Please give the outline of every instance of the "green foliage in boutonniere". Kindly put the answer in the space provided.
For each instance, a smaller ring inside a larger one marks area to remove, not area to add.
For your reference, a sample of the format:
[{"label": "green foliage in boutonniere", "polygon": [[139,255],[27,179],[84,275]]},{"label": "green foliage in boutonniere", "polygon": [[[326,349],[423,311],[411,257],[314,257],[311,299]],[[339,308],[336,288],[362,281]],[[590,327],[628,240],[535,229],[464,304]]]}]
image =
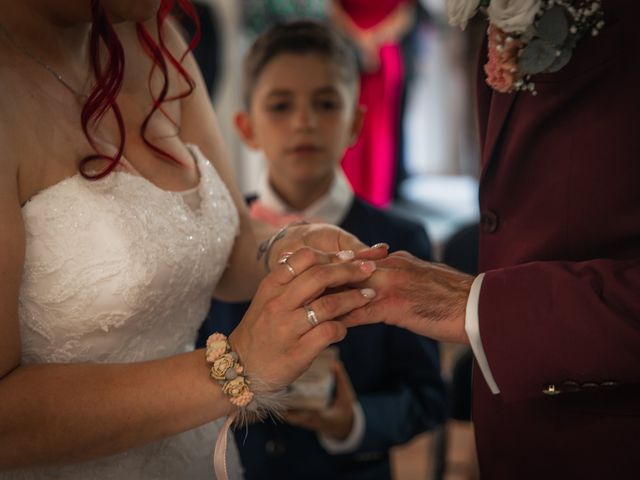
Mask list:
[{"label": "green foliage in boutonniere", "polygon": [[484,68],[487,75],[487,82],[491,87],[500,92],[529,91],[536,95],[535,85],[531,79],[532,75],[543,73],[553,73],[564,67],[570,60],[574,49],[580,39],[585,35],[598,35],[604,24],[601,0],[449,0],[447,5],[451,24],[465,27],[467,22],[479,9],[487,15],[489,21],[488,36],[488,61]]}]

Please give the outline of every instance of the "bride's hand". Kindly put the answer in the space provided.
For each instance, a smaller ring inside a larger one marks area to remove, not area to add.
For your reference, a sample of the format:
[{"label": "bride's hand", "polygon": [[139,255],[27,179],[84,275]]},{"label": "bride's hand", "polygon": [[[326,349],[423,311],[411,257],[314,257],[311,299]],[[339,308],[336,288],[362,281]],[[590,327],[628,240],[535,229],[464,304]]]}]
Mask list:
[{"label": "bride's hand", "polygon": [[282,388],[290,383],[308,368],[314,358],[329,345],[343,339],[347,329],[336,319],[368,303],[376,293],[370,289],[336,288],[360,282],[369,278],[375,269],[374,262],[354,259],[355,255],[353,251],[343,251],[336,255],[324,253],[307,247],[303,247],[274,265],[271,272],[262,282],[244,318],[230,336],[229,341],[241,359],[247,374],[274,389]]},{"label": "bride's hand", "polygon": [[284,252],[294,252],[303,247],[310,247],[321,251],[335,253],[349,250],[356,252],[356,258],[370,260],[378,260],[384,258],[388,255],[388,244],[380,243],[372,247],[367,246],[355,236],[336,226],[322,223],[292,225],[281,231],[267,253],[267,262],[270,268],[274,268]]}]

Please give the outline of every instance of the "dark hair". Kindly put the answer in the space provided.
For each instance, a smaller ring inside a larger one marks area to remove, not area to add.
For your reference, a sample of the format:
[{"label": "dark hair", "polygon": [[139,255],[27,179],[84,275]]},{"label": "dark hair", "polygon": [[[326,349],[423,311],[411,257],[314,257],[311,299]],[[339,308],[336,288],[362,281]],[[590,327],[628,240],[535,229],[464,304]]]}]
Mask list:
[{"label": "dark hair", "polygon": [[[116,167],[122,156],[125,142],[124,122],[116,98],[122,85],[124,74],[124,52],[120,42],[108,19],[100,0],[91,0],[92,26],[90,41],[90,56],[96,79],[96,83],[82,109],[81,122],[85,135],[97,153],[83,159],[80,166],[80,173],[87,179],[99,179],[109,174]],[[156,16],[159,37],[157,43],[141,23],[137,25],[138,38],[145,51],[154,62],[149,75],[150,79],[155,68],[159,68],[163,77],[163,84],[160,94],[153,98],[153,107],[145,119],[140,129],[140,134],[145,144],[163,157],[179,163],[177,159],[152,144],[146,137],[146,130],[151,117],[157,110],[166,115],[162,108],[162,103],[188,96],[193,90],[195,84],[181,64],[187,53],[193,49],[199,38],[199,23],[194,8],[188,0],[162,0]],[[173,57],[165,45],[162,36],[162,27],[169,13],[176,3],[196,25],[196,32],[186,51],[179,60]],[[118,128],[119,140],[116,153],[111,156],[101,153],[95,143],[90,127],[96,125],[109,109],[114,114]],[[189,84],[187,90],[171,97],[167,97],[169,88],[167,60]],[[97,159],[107,160],[107,166],[98,173],[87,173],[86,168],[87,163]],[[100,42],[106,46],[106,60],[104,68],[100,56]]]},{"label": "dark hair", "polygon": [[283,54],[316,54],[325,56],[334,65],[344,81],[355,91],[357,91],[359,75],[355,56],[350,46],[344,38],[332,28],[325,24],[314,20],[298,20],[296,21],[277,24],[264,32],[255,40],[244,60],[244,73],[243,96],[245,106],[249,108],[256,84],[260,75],[268,63],[276,57]]}]

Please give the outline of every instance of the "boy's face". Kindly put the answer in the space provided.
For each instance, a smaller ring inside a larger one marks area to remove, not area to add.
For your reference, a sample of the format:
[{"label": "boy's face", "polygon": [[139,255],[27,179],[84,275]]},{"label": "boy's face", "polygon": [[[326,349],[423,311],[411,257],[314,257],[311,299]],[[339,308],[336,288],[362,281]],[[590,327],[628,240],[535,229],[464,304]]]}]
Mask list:
[{"label": "boy's face", "polygon": [[361,124],[362,112],[355,108],[355,95],[327,58],[318,54],[287,54],[277,55],[265,66],[255,85],[249,112],[237,114],[236,125],[245,142],[252,148],[262,150],[268,162],[270,180],[276,189],[284,189],[292,184],[330,182],[346,148],[355,140]]}]

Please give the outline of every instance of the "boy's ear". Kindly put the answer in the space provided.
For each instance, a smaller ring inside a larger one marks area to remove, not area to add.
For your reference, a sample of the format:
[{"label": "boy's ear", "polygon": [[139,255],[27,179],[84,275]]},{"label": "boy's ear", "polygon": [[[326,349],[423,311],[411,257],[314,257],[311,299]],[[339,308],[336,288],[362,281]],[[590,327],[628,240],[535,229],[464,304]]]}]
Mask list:
[{"label": "boy's ear", "polygon": [[351,128],[351,132],[349,142],[349,146],[353,146],[357,141],[361,130],[363,125],[364,119],[366,112],[366,106],[358,105],[355,110]]},{"label": "boy's ear", "polygon": [[259,147],[256,143],[253,128],[252,122],[250,116],[246,112],[242,111],[238,112],[234,115],[234,120],[233,122],[237,132],[245,144],[249,147],[253,149],[258,149]]}]

